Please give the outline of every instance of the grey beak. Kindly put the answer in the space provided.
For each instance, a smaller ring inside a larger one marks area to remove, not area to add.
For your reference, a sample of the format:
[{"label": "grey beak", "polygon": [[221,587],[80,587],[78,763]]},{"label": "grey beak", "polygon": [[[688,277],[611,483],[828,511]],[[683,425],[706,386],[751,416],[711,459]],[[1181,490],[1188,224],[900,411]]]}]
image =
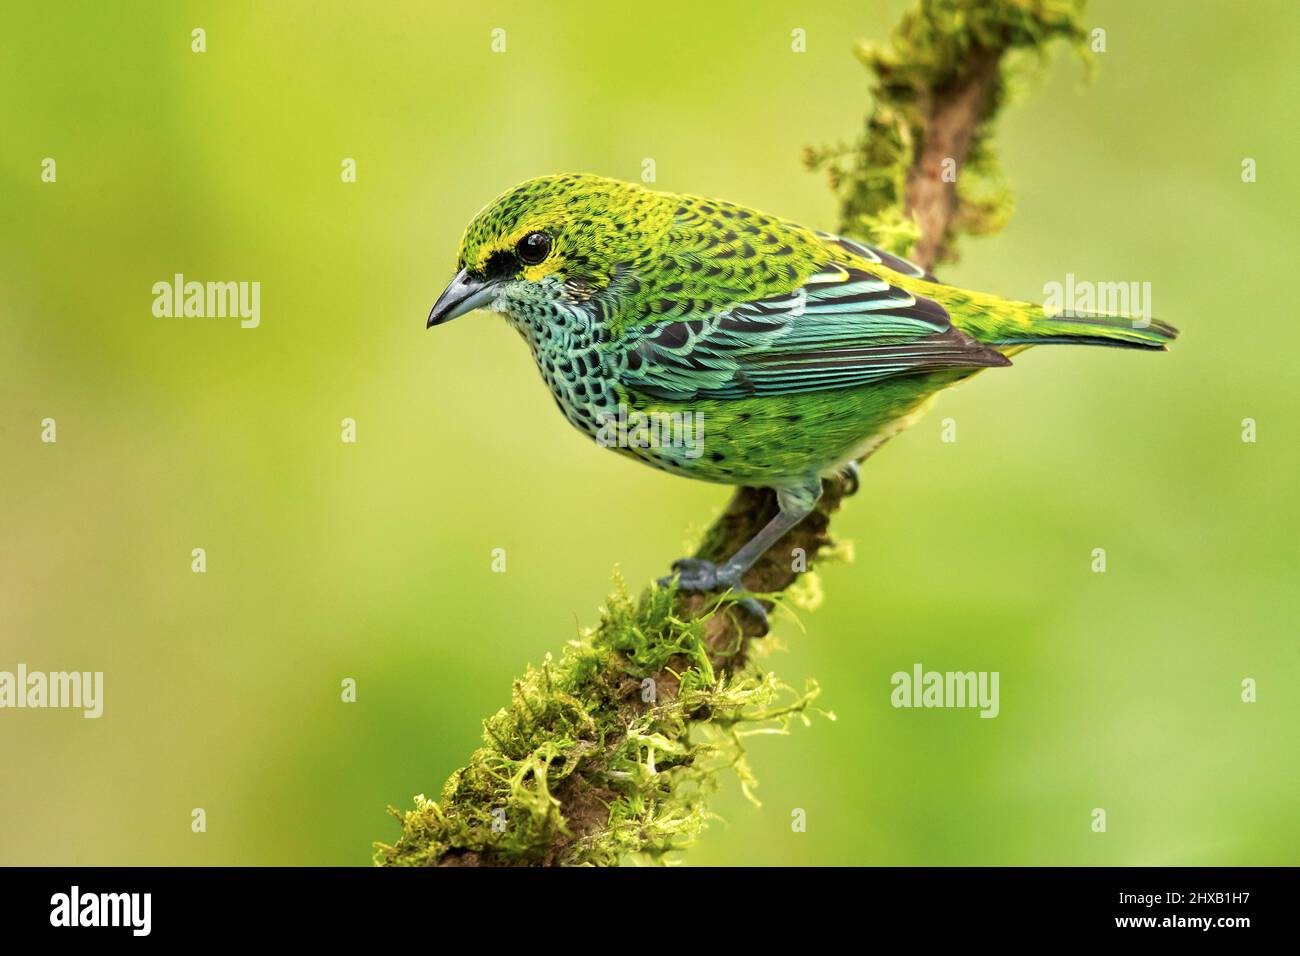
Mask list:
[{"label": "grey beak", "polygon": [[490,303],[495,297],[498,290],[494,285],[474,277],[466,270],[461,270],[438,298],[428,316],[427,329],[442,324]]}]

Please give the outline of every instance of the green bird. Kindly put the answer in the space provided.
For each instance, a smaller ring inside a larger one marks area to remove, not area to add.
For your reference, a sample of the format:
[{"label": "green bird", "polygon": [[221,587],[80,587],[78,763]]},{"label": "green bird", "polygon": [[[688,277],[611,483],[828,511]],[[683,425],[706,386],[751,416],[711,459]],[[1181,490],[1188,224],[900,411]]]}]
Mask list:
[{"label": "green bird", "polygon": [[[527,179],[486,206],[468,225],[459,247],[457,274],[435,302],[426,324],[432,328],[480,307],[502,313],[525,340],[559,408],[572,424],[604,444],[670,473],[723,484],[772,488],[779,514],[724,564],[685,558],[673,564],[681,588],[694,591],[742,590],[741,575],[812,510],[827,477],[846,472],[920,417],[939,392],[985,368],[1009,366],[1011,355],[1037,344],[1083,344],[1161,350],[1178,332],[1167,324],[1100,315],[1049,315],[1039,305],[953,288],[914,264],[865,243],[819,231],[730,202],[662,192],[595,175],[571,174]],[[744,600],[751,611],[763,614],[756,600]]]}]

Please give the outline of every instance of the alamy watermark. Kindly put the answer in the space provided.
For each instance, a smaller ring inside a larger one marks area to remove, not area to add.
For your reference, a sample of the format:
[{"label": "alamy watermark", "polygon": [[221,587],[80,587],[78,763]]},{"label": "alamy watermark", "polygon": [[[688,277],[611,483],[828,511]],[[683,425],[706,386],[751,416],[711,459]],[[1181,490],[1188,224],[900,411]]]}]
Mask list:
[{"label": "alamy watermark", "polygon": [[896,708],[979,708],[981,718],[996,718],[1000,712],[999,693],[999,672],[976,671],[952,672],[925,671],[921,663],[915,663],[911,672],[899,671],[891,675],[891,705]]},{"label": "alamy watermark", "polygon": [[28,671],[25,663],[19,663],[16,672],[0,671],[0,709],[11,708],[17,709],[28,708],[81,709],[86,719],[100,718],[103,711],[103,672],[56,672]]},{"label": "alamy watermark", "polygon": [[655,412],[647,413],[629,409],[621,402],[616,413],[602,412],[596,418],[598,428],[595,438],[600,446],[637,449],[664,447],[682,448],[684,458],[698,459],[703,452],[704,428],[704,415],[699,412]]},{"label": "alamy watermark", "polygon": [[1094,282],[1076,279],[1074,273],[1067,273],[1065,283],[1050,281],[1043,285],[1043,310],[1049,317],[1082,318],[1099,315],[1115,315],[1130,318],[1134,328],[1146,328],[1152,323],[1151,282]]},{"label": "alamy watermark", "polygon": [[153,284],[152,291],[154,298],[152,313],[155,317],[164,318],[188,317],[215,318],[239,317],[241,328],[257,328],[260,323],[260,281],[242,281],[210,282],[186,281],[182,274],[177,273],[170,282],[160,281]]},{"label": "alamy watermark", "polygon": [[51,910],[49,920],[52,927],[119,927],[130,928],[134,936],[148,936],[151,931],[151,892],[103,893],[82,892],[80,886],[72,885],[68,893],[55,893],[50,900]]}]

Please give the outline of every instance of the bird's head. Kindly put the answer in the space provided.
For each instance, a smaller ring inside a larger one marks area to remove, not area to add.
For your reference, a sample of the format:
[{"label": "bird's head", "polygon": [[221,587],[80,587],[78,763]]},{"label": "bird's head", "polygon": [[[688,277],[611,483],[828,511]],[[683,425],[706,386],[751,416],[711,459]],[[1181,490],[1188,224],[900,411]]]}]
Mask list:
[{"label": "bird's head", "polygon": [[579,303],[607,288],[622,264],[633,264],[650,253],[656,239],[671,223],[672,205],[663,195],[633,184],[587,174],[572,174],[531,178],[508,191],[481,210],[465,230],[458,256],[458,273],[438,299],[428,317],[428,327],[441,324],[480,307],[509,311],[511,303],[566,298]]}]

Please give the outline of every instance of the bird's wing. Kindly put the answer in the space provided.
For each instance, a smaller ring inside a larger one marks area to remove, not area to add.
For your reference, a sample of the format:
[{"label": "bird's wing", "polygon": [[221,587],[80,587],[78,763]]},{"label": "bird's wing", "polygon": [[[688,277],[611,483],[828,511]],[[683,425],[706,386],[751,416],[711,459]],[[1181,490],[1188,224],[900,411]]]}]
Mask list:
[{"label": "bird's wing", "polygon": [[920,279],[927,273],[908,262],[848,240],[825,237],[831,260],[789,290],[738,303],[707,316],[646,322],[631,328],[619,351],[617,375],[624,384],[648,395],[670,400],[739,398],[799,393],[854,387],[901,375],[955,368],[972,368],[1009,365],[1009,359],[952,326],[947,310],[937,300],[907,291],[886,277],[892,272]]},{"label": "bird's wing", "polygon": [[934,275],[915,263],[874,246],[819,230],[815,234],[825,242],[844,251],[873,263],[883,266],[903,275],[936,283],[940,281]]}]

